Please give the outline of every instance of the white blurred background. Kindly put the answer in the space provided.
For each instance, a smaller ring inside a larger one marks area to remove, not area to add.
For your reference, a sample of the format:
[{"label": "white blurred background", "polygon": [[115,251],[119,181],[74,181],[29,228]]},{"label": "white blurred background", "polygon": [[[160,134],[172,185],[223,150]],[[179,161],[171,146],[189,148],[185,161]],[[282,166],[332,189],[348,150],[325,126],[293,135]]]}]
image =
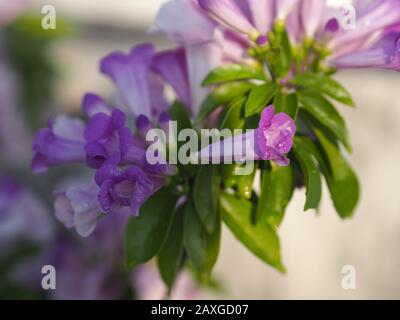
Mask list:
[{"label": "white blurred background", "polygon": [[[225,291],[219,294],[205,293],[203,298],[266,299],[313,299],[400,298],[400,101],[400,74],[388,72],[368,71],[342,72],[336,76],[353,94],[358,106],[356,110],[341,108],[349,126],[355,152],[349,158],[359,174],[362,185],[362,198],[354,219],[347,221],[340,220],[334,211],[326,188],[319,216],[312,212],[302,213],[304,202],[304,190],[297,192],[289,208],[280,232],[283,259],[289,273],[280,275],[253,256],[236,240],[228,230],[224,229],[221,252],[215,271],[216,276],[224,283]],[[150,27],[161,0],[31,0],[31,8],[39,13],[43,5],[51,4],[55,6],[58,16],[71,19],[82,29],[74,35],[60,42],[53,53],[60,68],[61,79],[57,91],[57,109],[78,108],[83,94],[89,90],[106,95],[112,88],[108,80],[98,72],[98,63],[101,57],[113,50],[126,50],[136,43],[150,40],[155,41],[160,49],[172,45],[161,38],[155,37],[149,38],[146,32]],[[356,290],[346,290],[342,289],[342,268],[346,265],[353,265],[356,271]]]}]

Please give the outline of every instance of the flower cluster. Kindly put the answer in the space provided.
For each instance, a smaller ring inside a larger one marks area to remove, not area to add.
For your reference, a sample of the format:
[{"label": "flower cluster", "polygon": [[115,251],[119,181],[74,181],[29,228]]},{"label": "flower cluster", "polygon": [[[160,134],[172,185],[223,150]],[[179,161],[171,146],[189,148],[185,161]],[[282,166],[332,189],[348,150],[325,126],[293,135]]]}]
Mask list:
[{"label": "flower cluster", "polygon": [[[153,31],[162,33],[178,45],[175,49],[159,52],[150,44],[136,45],[129,53],[113,52],[101,61],[100,70],[113,81],[116,87],[116,100],[109,104],[99,96],[89,93],[83,98],[83,108],[88,122],[60,115],[49,121],[48,127],[39,131],[34,142],[33,171],[40,172],[57,165],[81,163],[95,172],[87,187],[71,186],[56,193],[56,216],[68,227],[75,227],[79,234],[88,237],[101,217],[127,214],[132,216],[127,224],[125,236],[126,259],[129,266],[135,266],[157,256],[159,269],[164,282],[169,286],[173,285],[177,271],[189,261],[201,280],[207,280],[218,256],[221,222],[225,223],[242,243],[262,260],[283,272],[277,231],[295,187],[306,187],[306,202],[304,210],[318,209],[321,198],[321,175],[325,178],[336,210],[343,219],[353,216],[359,196],[359,185],[355,173],[342,154],[341,145],[351,152],[346,124],[331,100],[335,100],[347,106],[355,106],[351,96],[331,75],[338,69],[367,67],[400,70],[400,0],[353,1],[352,7],[330,7],[326,0],[171,0],[164,4],[157,15]],[[165,162],[153,164],[147,160],[146,151],[149,146],[146,136],[151,129],[158,128],[166,132],[170,120],[177,121],[180,129],[192,128],[201,136],[201,128],[240,129],[247,131],[209,145],[194,153],[195,158],[209,159],[213,149],[225,150],[217,156],[222,158],[244,146],[250,146],[250,152],[240,153],[239,162],[221,165],[169,165]],[[256,164],[248,175],[238,175],[237,171],[249,160]],[[166,87],[174,89],[175,101],[167,100]]]}]

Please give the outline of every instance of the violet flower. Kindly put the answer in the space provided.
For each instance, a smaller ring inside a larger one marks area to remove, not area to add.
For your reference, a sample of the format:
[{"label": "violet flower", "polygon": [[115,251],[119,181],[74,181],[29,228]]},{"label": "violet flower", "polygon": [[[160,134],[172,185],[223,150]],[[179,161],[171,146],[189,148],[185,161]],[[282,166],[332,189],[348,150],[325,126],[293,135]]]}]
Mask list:
[{"label": "violet flower", "polygon": [[244,33],[250,36],[255,38],[259,35],[259,31],[254,27],[249,18],[242,9],[235,1],[229,0],[198,0],[200,7],[218,21],[238,32]]},{"label": "violet flower", "polygon": [[[183,55],[172,57],[171,55],[167,58],[174,58],[177,65],[174,66],[175,70],[179,70],[179,90],[175,93],[186,103],[191,102],[189,106],[194,117],[197,113],[201,104],[211,89],[202,87],[202,82],[207,74],[213,69],[222,63],[223,55],[223,47],[217,38],[216,25],[198,5],[197,0],[173,0],[165,3],[157,14],[155,24],[158,30],[162,32],[169,38],[176,42],[185,52],[185,61],[183,61]],[[187,76],[182,78],[181,74],[183,69],[187,69]],[[177,84],[174,79],[170,84],[177,90]],[[184,84],[181,80],[187,78],[188,83]],[[183,93],[185,88],[189,88],[189,93]],[[160,70],[162,76],[165,78],[165,72]],[[161,68],[159,63],[156,68]],[[168,83],[172,79],[167,79]],[[172,18],[177,15],[176,19]]]},{"label": "violet flower", "polygon": [[32,170],[35,172],[43,172],[52,166],[58,165],[84,162],[85,158],[85,154],[84,145],[85,147],[84,132],[85,128],[84,124],[80,119],[76,119],[63,115],[59,115],[54,119],[49,121],[48,128],[40,129],[36,135],[33,144],[33,151]]},{"label": "violet flower", "polygon": [[46,207],[38,197],[28,189],[19,183],[12,177],[4,176],[0,178],[0,251],[3,253],[13,248],[13,246],[22,240],[39,243],[44,243],[51,240],[53,233],[53,227],[48,218],[48,213]]},{"label": "violet flower", "polygon": [[285,156],[291,149],[293,145],[293,140],[296,130],[296,126],[294,120],[284,113],[275,114],[275,110],[273,106],[269,106],[264,109],[261,116],[258,129],[253,130],[249,130],[245,133],[228,138],[220,142],[214,143],[199,151],[198,154],[193,155],[193,158],[198,159],[202,162],[211,160],[212,161],[226,159],[231,159],[231,161],[239,161],[270,160],[281,166],[285,166],[289,165],[289,159]]},{"label": "violet flower", "polygon": [[277,0],[276,3],[276,18],[279,20],[283,21],[287,18],[294,8],[299,2],[299,0]]},{"label": "violet flower", "polygon": [[132,113],[134,117],[137,117],[142,114],[150,119],[156,114],[164,110],[168,105],[164,97],[163,86],[151,70],[152,63],[155,53],[154,45],[148,44],[142,44],[132,48],[128,54],[117,52],[112,53],[104,58],[101,62],[101,71],[112,79],[116,85],[123,102]]},{"label": "violet flower", "polygon": [[326,9],[326,2],[323,0],[301,0],[301,18],[302,26],[304,30],[306,38],[312,39],[320,27],[323,20],[324,13]]},{"label": "violet flower", "polygon": [[86,156],[86,161],[89,167],[99,169],[108,159],[117,159],[117,163],[139,162],[145,153],[145,150],[136,145],[135,145],[133,136],[130,129],[125,124],[125,114],[118,109],[114,109],[110,115],[100,112],[95,114],[90,118],[85,130],[84,135],[86,142],[85,146]]},{"label": "violet flower", "polygon": [[339,57],[331,61],[331,65],[338,69],[351,68],[379,68],[400,71],[400,32],[392,32],[383,37],[383,38],[370,49],[346,54]]},{"label": "violet flower", "polygon": [[344,30],[336,34],[329,43],[330,48],[340,49],[343,53],[343,46],[345,47],[355,42],[359,42],[362,46],[363,43],[368,43],[368,37],[375,36],[374,33],[383,30],[383,29],[400,22],[400,1],[396,0],[373,0],[371,1],[356,1],[354,4],[356,11],[358,14],[356,23],[357,27],[353,30]]},{"label": "violet flower", "polygon": [[178,49],[166,51],[161,52],[156,55],[153,62],[153,67],[156,72],[162,77],[164,81],[170,84],[174,89],[176,93],[179,98],[186,106],[191,107],[192,105],[190,90],[188,70],[185,52],[183,48],[178,48]]},{"label": "violet flower", "polygon": [[106,164],[97,171],[95,178],[95,180],[100,189],[98,196],[98,201],[103,212],[109,212],[120,207],[129,207],[132,214],[137,215],[140,207],[148,198],[162,186],[162,180],[151,179],[142,169],[136,166],[131,166],[125,169],[120,168],[114,164]]},{"label": "violet flower", "polygon": [[103,113],[107,115],[110,115],[112,111],[111,107],[107,105],[105,101],[99,96],[95,94],[91,93],[87,93],[84,97],[82,103],[82,109],[90,118],[98,113]]},{"label": "violet flower", "polygon": [[181,45],[184,44],[188,45],[207,42],[213,40],[216,27],[216,23],[205,14],[199,7],[196,0],[170,0],[162,5],[157,14],[155,21],[155,29],[156,29],[162,32],[171,40]]}]

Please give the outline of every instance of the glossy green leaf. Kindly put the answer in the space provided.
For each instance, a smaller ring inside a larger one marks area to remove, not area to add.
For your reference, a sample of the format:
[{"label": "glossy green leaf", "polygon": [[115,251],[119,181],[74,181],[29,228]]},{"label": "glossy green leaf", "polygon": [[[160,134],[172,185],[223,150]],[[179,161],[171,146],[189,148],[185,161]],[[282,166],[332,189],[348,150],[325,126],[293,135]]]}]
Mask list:
[{"label": "glossy green leaf", "polygon": [[254,254],[262,260],[273,267],[282,272],[286,271],[281,261],[280,250],[280,242],[275,228],[267,224],[257,223],[259,224],[252,224],[252,204],[244,199],[239,199],[230,194],[223,193],[221,196],[221,211],[222,217],[225,223],[240,242],[241,242]]},{"label": "glossy green leaf", "polygon": [[207,282],[218,257],[220,244],[221,228],[220,223],[214,234],[209,234],[203,225],[192,201],[189,201],[185,211],[184,226],[184,245],[191,263],[203,282]]},{"label": "glossy green leaf", "polygon": [[289,94],[285,94],[281,92],[278,92],[275,97],[274,101],[274,105],[276,113],[283,112],[289,115],[292,119],[297,119],[298,111],[299,110],[298,99],[296,93]]},{"label": "glossy green leaf", "polygon": [[267,83],[262,85],[253,87],[246,102],[245,109],[245,117],[249,117],[263,110],[267,106],[274,96],[278,88],[277,84],[270,82],[272,83]]},{"label": "glossy green leaf", "polygon": [[235,82],[223,84],[219,86],[210,93],[202,104],[196,120],[197,123],[205,119],[210,113],[214,111],[217,107],[229,104],[232,100],[238,97],[242,97],[248,93],[253,86],[253,84],[246,82]]},{"label": "glossy green leaf", "polygon": [[310,154],[308,149],[303,146],[302,140],[295,138],[295,142],[293,148],[294,154],[301,167],[305,179],[306,187],[306,203],[304,208],[304,212],[310,209],[317,209],[319,205],[322,191],[320,171],[316,160],[314,156]]},{"label": "glossy green leaf", "polygon": [[131,268],[141,263],[148,261],[159,252],[167,236],[173,214],[173,212],[178,196],[175,192],[167,188],[163,188],[145,202],[141,208],[139,216],[130,218],[125,230],[125,255],[127,266]]},{"label": "glossy green leaf", "polygon": [[220,188],[220,179],[219,167],[216,165],[200,165],[198,169],[196,178],[194,184],[193,197],[194,205],[201,220],[208,233],[212,234],[215,233],[219,225],[218,201]]},{"label": "glossy green leaf", "polygon": [[248,200],[252,199],[254,181],[256,172],[257,170],[257,163],[254,163],[254,169],[251,174],[243,175],[238,175],[237,178],[237,192],[236,192],[239,197]]},{"label": "glossy green leaf", "polygon": [[329,140],[319,129],[314,129],[315,133],[322,148],[322,150],[328,162],[331,173],[331,175],[326,174],[326,178],[334,205],[339,215],[343,218],[350,218],[353,214],[358,202],[360,194],[360,187],[358,179],[355,173],[346,159],[344,159],[336,145]]},{"label": "glossy green leaf", "polygon": [[349,92],[339,83],[327,75],[322,74],[310,73],[296,75],[291,81],[294,84],[323,93],[340,102],[347,105],[354,107],[355,105],[353,100]]},{"label": "glossy green leaf", "polygon": [[262,71],[262,70],[256,67],[242,64],[228,64],[216,68],[209,73],[206,78],[202,83],[204,86],[209,85],[222,83],[227,82],[240,80],[255,79],[265,80],[265,76]]},{"label": "glossy green leaf", "polygon": [[228,188],[232,188],[236,186],[238,181],[238,177],[235,173],[236,164],[232,163],[233,164],[224,164],[222,167],[222,179],[225,187]]},{"label": "glossy green leaf", "polygon": [[298,96],[302,104],[307,112],[316,120],[323,126],[327,129],[341,141],[347,149],[347,150],[351,151],[347,128],[343,119],[332,104],[318,93],[302,91],[298,91]]},{"label": "glossy green leaf", "polygon": [[244,106],[246,99],[248,98],[244,97],[234,100],[232,103],[228,108],[222,118],[220,129],[227,128],[232,130],[237,129],[241,129],[245,126]]},{"label": "glossy green leaf", "polygon": [[282,167],[272,163],[270,167],[263,170],[261,184],[261,191],[257,214],[257,220],[263,223],[266,222],[274,226],[279,226],[282,222],[287,205],[292,197],[295,185],[293,168],[290,166]]},{"label": "glossy green leaf", "polygon": [[178,272],[182,262],[183,250],[183,221],[184,217],[185,205],[183,205],[176,209],[168,235],[157,258],[158,267],[161,277],[170,290],[171,289],[175,281]]}]

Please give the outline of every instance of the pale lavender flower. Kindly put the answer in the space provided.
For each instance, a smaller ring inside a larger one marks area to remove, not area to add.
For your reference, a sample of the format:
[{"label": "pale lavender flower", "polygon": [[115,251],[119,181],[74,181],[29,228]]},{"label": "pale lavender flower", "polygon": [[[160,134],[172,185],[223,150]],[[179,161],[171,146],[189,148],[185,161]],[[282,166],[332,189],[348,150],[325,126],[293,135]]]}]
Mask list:
[{"label": "pale lavender flower", "polygon": [[155,57],[153,63],[153,67],[156,72],[162,77],[164,81],[170,84],[174,89],[181,102],[183,102],[186,106],[191,107],[192,105],[188,73],[188,70],[185,52],[183,48],[177,48],[179,49],[165,51],[158,53]]},{"label": "pale lavender flower", "polygon": [[[333,48],[343,53],[351,52],[354,48],[354,42],[359,43],[361,47],[365,43],[369,43],[368,39],[372,37],[376,37],[375,32],[381,32],[383,29],[400,22],[400,1],[396,0],[374,0],[372,1],[357,1],[355,4],[355,9],[358,14],[356,22],[356,28],[352,30],[343,30],[335,35],[329,43],[330,48]],[[346,46],[350,46],[351,50],[346,50]]]},{"label": "pale lavender flower", "polygon": [[84,136],[85,124],[79,119],[75,119],[64,115],[60,115],[49,121],[48,128],[40,129],[36,135],[33,144],[33,151],[32,170],[35,172],[41,172],[46,171],[49,167],[57,165],[84,162],[85,158],[85,152],[84,148],[85,144]]},{"label": "pale lavender flower", "polygon": [[55,201],[54,205],[56,218],[63,223],[66,228],[75,228],[78,234],[84,237],[89,236],[94,230],[102,214],[98,201],[99,186],[93,184],[85,187],[77,186],[68,187],[65,191],[55,193]]},{"label": "pale lavender flower", "polygon": [[150,119],[156,114],[164,110],[168,105],[164,97],[163,87],[160,82],[151,71],[152,62],[155,54],[155,50],[152,44],[142,44],[132,48],[128,54],[120,52],[115,52],[102,59],[100,68],[102,72],[110,77],[115,83],[123,102],[129,109],[135,117],[143,115]]},{"label": "pale lavender flower", "polygon": [[301,16],[302,24],[306,37],[311,38],[314,36],[320,27],[323,20],[324,12],[326,8],[326,0],[301,0]]},{"label": "pale lavender flower", "polygon": [[265,36],[272,28],[274,20],[276,8],[275,7],[275,0],[247,0],[250,10],[252,17],[253,22],[258,31]]},{"label": "pale lavender flower", "polygon": [[162,5],[157,14],[155,21],[155,28],[162,32],[171,40],[181,45],[187,45],[205,42],[213,40],[216,27],[216,23],[206,16],[198,6],[197,0],[170,0]]},{"label": "pale lavender flower", "polygon": [[238,4],[234,1],[230,0],[198,0],[200,7],[218,21],[231,28],[234,30],[256,37],[260,34],[253,25],[249,19]]},{"label": "pale lavender flower", "polygon": [[276,3],[276,18],[279,20],[284,21],[289,15],[295,7],[298,4],[299,0],[277,0]]},{"label": "pale lavender flower", "polygon": [[332,60],[331,65],[338,69],[349,68],[379,68],[400,71],[400,32],[392,32],[383,37],[383,38],[370,49],[346,54]]}]

